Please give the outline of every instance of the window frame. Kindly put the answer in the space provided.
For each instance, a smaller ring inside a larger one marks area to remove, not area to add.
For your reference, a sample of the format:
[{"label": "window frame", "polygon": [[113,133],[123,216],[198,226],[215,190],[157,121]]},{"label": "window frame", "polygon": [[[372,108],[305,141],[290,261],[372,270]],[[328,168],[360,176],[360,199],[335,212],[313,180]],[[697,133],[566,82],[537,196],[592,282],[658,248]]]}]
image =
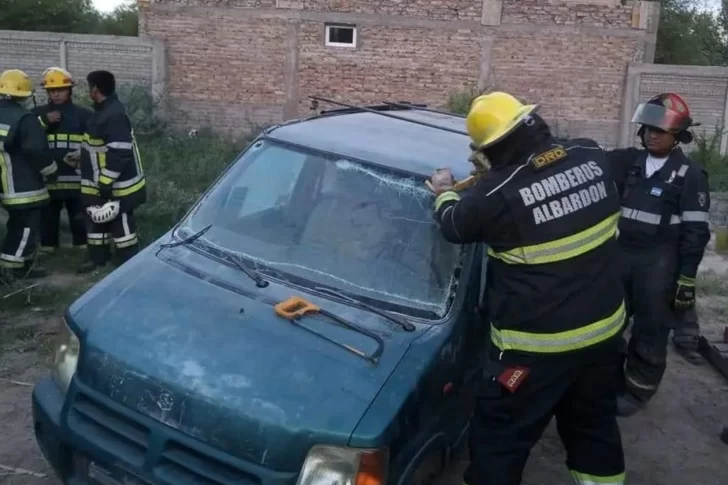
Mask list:
[{"label": "window frame", "polygon": [[[358,37],[358,31],[357,26],[352,24],[334,23],[326,23],[324,30],[324,43],[326,47],[336,47],[351,48],[355,49],[357,47]],[[348,43],[336,42],[330,41],[330,33],[332,28],[340,28],[351,29],[353,34],[352,43]]]}]

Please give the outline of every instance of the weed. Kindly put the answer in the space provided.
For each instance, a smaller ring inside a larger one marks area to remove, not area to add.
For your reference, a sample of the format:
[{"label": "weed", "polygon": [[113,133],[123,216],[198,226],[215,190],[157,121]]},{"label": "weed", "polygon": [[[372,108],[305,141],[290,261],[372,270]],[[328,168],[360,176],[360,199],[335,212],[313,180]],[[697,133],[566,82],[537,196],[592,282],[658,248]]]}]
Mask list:
[{"label": "weed", "polygon": [[697,279],[696,289],[698,295],[713,296],[728,296],[728,279],[723,275],[719,274],[713,270],[708,270]]},{"label": "weed", "polygon": [[716,236],[715,244],[715,248],[716,252],[723,254],[724,253],[728,253],[728,227],[720,227],[715,229],[715,238]]},{"label": "weed", "polygon": [[720,151],[720,143],[722,132],[717,127],[711,135],[700,134],[696,135],[694,143],[688,146],[688,153],[691,158],[698,163],[708,172],[710,185],[712,191],[724,191],[728,190],[728,154],[722,154]]}]

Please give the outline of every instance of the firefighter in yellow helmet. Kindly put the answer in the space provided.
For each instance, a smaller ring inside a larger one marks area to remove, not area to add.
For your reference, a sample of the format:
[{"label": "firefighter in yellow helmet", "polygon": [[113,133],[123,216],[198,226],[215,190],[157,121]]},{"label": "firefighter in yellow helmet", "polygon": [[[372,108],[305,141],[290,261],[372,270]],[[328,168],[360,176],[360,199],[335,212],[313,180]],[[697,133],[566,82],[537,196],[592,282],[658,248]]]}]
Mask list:
[{"label": "firefighter in yellow helmet", "polygon": [[556,140],[545,121],[536,114],[538,105],[525,105],[508,93],[494,92],[476,98],[465,121],[473,144],[491,166],[463,196],[455,190],[450,169],[437,170],[430,180],[436,195],[434,210],[444,238],[455,244],[483,243],[488,246],[489,310],[491,346],[470,429],[471,464],[464,477],[467,485],[519,485],[529,452],[554,416],[567,453],[567,466],[577,484],[623,485],[625,479],[623,450],[615,413],[619,379],[619,336],[625,317],[624,295],[615,261],[619,257],[615,236],[621,206],[605,154],[594,140]]},{"label": "firefighter in yellow helmet", "polygon": [[44,270],[33,265],[32,256],[36,249],[41,223],[41,210],[50,201],[46,183],[54,183],[57,177],[57,165],[50,155],[44,131],[39,120],[23,105],[34,93],[33,84],[26,73],[14,69],[5,71],[0,76],[0,203],[8,212],[7,232],[0,253],[0,279],[6,283],[22,277],[40,277],[46,274]]},{"label": "firefighter in yellow helmet", "polygon": [[49,148],[59,167],[59,176],[56,182],[48,185],[51,201],[44,209],[42,219],[40,252],[53,253],[59,246],[59,225],[61,213],[65,206],[72,235],[73,247],[86,248],[86,232],[83,207],[81,200],[81,174],[79,165],[80,151],[88,119],[92,114],[90,110],[74,104],[72,100],[72,89],[75,84],[72,75],[65,69],[58,67],[51,67],[44,72],[41,85],[47,91],[48,103],[33,109],[33,113],[38,117],[46,131]]}]

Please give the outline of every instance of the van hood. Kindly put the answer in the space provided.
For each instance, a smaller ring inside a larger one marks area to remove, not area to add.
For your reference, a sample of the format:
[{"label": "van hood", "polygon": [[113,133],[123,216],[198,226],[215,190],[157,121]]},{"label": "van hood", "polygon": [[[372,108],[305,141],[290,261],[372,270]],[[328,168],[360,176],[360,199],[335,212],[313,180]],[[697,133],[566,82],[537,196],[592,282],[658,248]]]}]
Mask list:
[{"label": "van hood", "polygon": [[[301,292],[273,283],[261,290],[241,272],[182,248],[163,251],[172,254],[176,267],[147,251],[122,266],[77,301],[67,314],[81,334],[82,350],[77,375],[81,382],[115,401],[234,456],[280,471],[297,471],[311,446],[318,443],[346,445],[354,428],[421,329],[407,333],[374,314],[309,295],[304,295],[316,304],[378,333],[385,341],[384,352],[376,365],[275,315],[270,300],[279,301]],[[371,354],[377,346],[370,338],[314,317],[306,317],[299,323]],[[210,280],[225,281],[227,290]],[[230,289],[243,289],[243,294]]]}]

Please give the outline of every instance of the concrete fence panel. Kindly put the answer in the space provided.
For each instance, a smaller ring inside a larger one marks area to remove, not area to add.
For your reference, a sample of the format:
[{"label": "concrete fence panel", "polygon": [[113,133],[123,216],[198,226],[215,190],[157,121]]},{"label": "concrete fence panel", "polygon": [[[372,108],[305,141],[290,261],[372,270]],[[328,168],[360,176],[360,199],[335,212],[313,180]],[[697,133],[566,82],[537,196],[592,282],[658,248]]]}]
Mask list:
[{"label": "concrete fence panel", "polygon": [[32,77],[38,93],[42,92],[39,86],[42,72],[48,67],[57,66],[67,68],[82,84],[87,72],[98,69],[105,69],[114,73],[119,83],[147,84],[157,93],[163,92],[165,85],[165,51],[163,42],[146,38],[17,31],[0,30],[0,71],[15,68],[24,70]]}]

